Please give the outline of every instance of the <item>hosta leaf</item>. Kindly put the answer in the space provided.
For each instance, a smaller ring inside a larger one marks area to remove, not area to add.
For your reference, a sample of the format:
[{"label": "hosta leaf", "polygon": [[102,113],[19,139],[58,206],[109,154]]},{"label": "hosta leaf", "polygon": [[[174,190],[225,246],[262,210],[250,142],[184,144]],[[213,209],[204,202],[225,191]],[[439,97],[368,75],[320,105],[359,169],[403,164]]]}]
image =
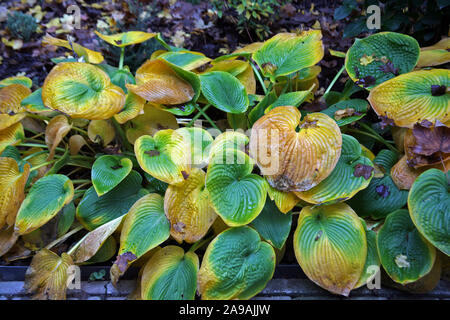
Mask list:
[{"label": "hosta leaf", "polygon": [[397,126],[411,128],[417,123],[424,121],[428,121],[435,124],[438,120],[446,126],[450,126],[450,94],[447,89],[450,85],[450,70],[442,69],[414,71],[394,78],[378,86],[372,90],[368,98],[369,102],[376,113],[380,116],[392,119]]},{"label": "hosta leaf", "polygon": [[227,300],[238,299],[242,300],[249,299],[259,293],[266,285],[273,275],[275,268],[275,252],[271,245],[262,241],[256,231],[244,225],[243,227],[231,228],[219,234],[207,247],[198,276],[198,290],[203,300]]},{"label": "hosta leaf", "polygon": [[255,94],[256,92],[256,81],[254,73],[252,66],[248,62],[246,70],[235,77],[243,84],[247,94],[249,95],[251,94]]},{"label": "hosta leaf", "polygon": [[31,94],[31,90],[27,87],[21,84],[12,84],[7,86],[0,89],[0,113],[3,114],[13,115],[24,111],[21,106],[21,101],[25,98]]},{"label": "hosta leaf", "polygon": [[123,47],[136,44],[141,43],[150,39],[157,35],[154,33],[150,33],[139,31],[130,31],[122,33],[107,35],[102,34],[97,31],[94,31],[95,34],[108,43],[114,46],[123,48]]},{"label": "hosta leaf", "polygon": [[77,55],[81,57],[85,57],[86,61],[93,64],[98,64],[104,61],[104,58],[100,52],[94,51],[80,45],[76,43],[65,40],[59,39],[46,34],[42,39],[42,45],[51,45],[65,48],[74,51]]},{"label": "hosta leaf", "polygon": [[386,215],[396,210],[401,208],[407,203],[408,191],[399,189],[393,181],[390,175],[390,170],[397,160],[397,155],[393,152],[389,150],[382,150],[373,161],[375,165],[379,166],[384,174],[384,176],[379,178],[372,178],[368,187],[358,193],[347,202],[361,217],[371,217],[374,219],[380,219],[386,217]]},{"label": "hosta leaf", "polygon": [[0,157],[0,230],[6,225],[9,226],[13,225],[20,206],[25,196],[24,193],[25,185],[28,178],[30,167],[29,163],[24,165],[23,172],[20,171],[17,163],[14,159],[5,157]]},{"label": "hosta leaf", "polygon": [[190,147],[184,139],[182,135],[171,129],[158,131],[154,136],[142,136],[136,140],[134,146],[136,157],[142,169],[151,175],[160,180],[170,184],[175,184],[183,182],[190,173]]},{"label": "hosta leaf", "polygon": [[366,188],[372,179],[374,170],[372,162],[367,158],[362,155],[362,151],[359,142],[351,136],[342,134],[342,151],[339,160],[331,174],[324,180],[314,187],[306,191],[295,193],[299,198],[310,203],[316,204],[337,201],[345,201],[352,197],[359,191]]},{"label": "hosta leaf", "polygon": [[390,169],[390,174],[393,181],[398,188],[402,190],[409,190],[416,179],[423,171],[425,171],[423,167],[418,169],[415,169],[409,166],[407,162],[407,156],[405,155]]},{"label": "hosta leaf", "polygon": [[199,52],[181,50],[179,51],[171,51],[163,53],[157,57],[163,59],[177,66],[186,70],[192,70],[198,68],[212,60],[203,54]]},{"label": "hosta leaf", "polygon": [[73,201],[63,207],[61,211],[57,217],[57,224],[56,222],[57,228],[57,237],[60,237],[67,233],[75,220],[76,209],[74,204]]},{"label": "hosta leaf", "polygon": [[39,88],[39,89],[35,91],[29,95],[25,98],[21,100],[21,106],[29,112],[38,113],[44,112],[51,111],[51,109],[47,108],[44,104],[42,100],[42,88]]},{"label": "hosta leaf", "polygon": [[249,138],[243,133],[238,131],[226,131],[217,136],[214,140],[210,147],[209,152],[210,161],[211,163],[211,158],[217,154],[224,154],[225,150],[230,148],[245,152],[245,149],[249,142]]},{"label": "hosta leaf", "polygon": [[148,194],[137,201],[131,208],[127,214],[121,231],[120,246],[117,258],[111,270],[111,277],[113,282],[117,282],[118,278],[124,274],[130,264],[144,255],[152,249],[156,247],[168,239],[170,234],[170,223],[164,213],[164,201],[163,197],[157,194]]},{"label": "hosta leaf", "polygon": [[206,99],[215,107],[223,111],[231,113],[241,113],[246,111],[249,105],[249,100],[244,85],[241,84],[237,78],[227,72],[219,71],[213,71],[200,75],[201,87],[202,92]]},{"label": "hosta leaf", "polygon": [[180,184],[176,185],[169,185],[164,197],[164,207],[165,213],[170,222],[171,227],[170,232],[172,237],[180,243],[184,242],[193,243],[203,238],[217,217],[215,211],[211,205],[208,192],[205,188],[205,174],[203,170],[194,168],[188,178]]},{"label": "hosta leaf", "polygon": [[435,66],[443,64],[450,62],[450,52],[445,49],[435,49],[433,50],[421,50],[420,53],[419,59],[416,66],[418,68],[428,67],[431,66]]},{"label": "hosta leaf", "polygon": [[86,262],[95,255],[109,237],[115,232],[122,222],[123,216],[122,216],[108,222],[104,224],[93,230],[88,233],[69,250],[70,254],[75,264]]},{"label": "hosta leaf", "polygon": [[294,235],[294,250],[298,262],[309,279],[330,292],[347,296],[357,283],[364,269],[367,253],[367,244],[364,226],[357,215],[348,205],[342,203],[333,205],[314,207],[304,207],[299,216],[297,228]]},{"label": "hosta leaf", "polygon": [[25,280],[24,287],[27,292],[31,293],[35,293],[34,298],[39,299],[64,300],[66,297],[67,283],[70,273],[69,268],[73,266],[73,262],[70,256],[66,253],[62,253],[61,257],[49,250],[44,248],[37,253],[33,258],[29,267],[25,275]]},{"label": "hosta leaf", "polygon": [[322,35],[320,30],[303,31],[299,34],[293,33],[280,33],[265,42],[258,50],[253,53],[252,58],[256,61],[264,76],[270,77],[273,83],[276,77],[287,75],[297,71],[314,65],[322,59],[324,52],[322,41]]},{"label": "hosta leaf", "polygon": [[17,241],[19,237],[14,231],[14,227],[9,227],[11,228],[2,228],[0,231],[0,257],[1,257],[7,253],[13,248]]},{"label": "hosta leaf", "polygon": [[161,249],[154,254],[147,263],[143,270],[141,282],[141,294],[143,300],[194,300],[197,286],[197,275],[199,264],[198,256],[192,252],[185,253],[182,248],[175,246],[168,246]]},{"label": "hosta leaf", "polygon": [[24,129],[23,128],[22,123],[18,122],[6,128],[7,129],[0,130],[0,153],[8,146],[12,146],[16,145],[22,141],[25,137]]},{"label": "hosta leaf", "polygon": [[131,171],[131,173],[120,183],[112,190],[100,197],[99,198],[94,188],[94,187],[89,188],[85,193],[77,208],[77,218],[87,230],[93,230],[98,227],[127,213],[133,204],[148,192],[142,188],[142,178],[139,173],[135,171]]},{"label": "hosta leaf", "polygon": [[273,200],[277,207],[282,213],[286,213],[292,210],[295,206],[300,200],[295,194],[294,192],[286,192],[280,191],[270,186],[268,186],[268,194],[271,200]]},{"label": "hosta leaf", "polygon": [[26,117],[26,115],[25,113],[21,113],[17,114],[11,116],[7,114],[1,114],[0,112],[0,134],[1,136],[1,131],[4,131],[13,125],[18,123],[20,121]]},{"label": "hosta leaf", "polygon": [[307,115],[300,121],[301,114],[297,108],[280,106],[275,108],[254,123],[250,139],[250,155],[255,159],[262,174],[266,176],[267,180],[272,187],[282,191],[306,191],[317,185],[329,175],[336,165],[341,153],[342,138],[338,125],[328,116],[321,113],[312,113]]},{"label": "hosta leaf", "polygon": [[420,49],[416,40],[408,35],[392,32],[379,32],[363,39],[356,39],[354,43],[347,52],[345,62],[345,67],[350,78],[358,84],[368,89],[370,89],[398,75],[412,71],[419,58]]},{"label": "hosta leaf", "polygon": [[91,175],[92,179],[92,183],[98,195],[101,196],[110,191],[114,188],[122,181],[126,178],[131,171],[133,166],[132,162],[129,158],[115,156],[111,155],[103,155],[97,159],[94,163],[92,167]]},{"label": "hosta leaf", "polygon": [[131,92],[127,94],[124,107],[120,112],[114,115],[114,117],[117,121],[118,123],[122,124],[130,120],[135,118],[143,111],[145,103],[145,100],[139,96]]},{"label": "hosta leaf", "polygon": [[380,264],[380,260],[378,255],[376,239],[376,232],[372,230],[368,230],[366,227],[365,233],[366,231],[367,253],[366,261],[364,266],[364,270],[354,288],[355,289],[365,285],[369,283],[376,277],[379,272]]},{"label": "hosta leaf", "polygon": [[383,267],[391,278],[398,283],[405,284],[413,282],[419,279],[428,273],[433,266],[436,256],[436,249],[426,241],[420,234],[414,225],[407,210],[397,210],[388,215],[382,227],[378,232],[377,237],[377,246],[381,262]]},{"label": "hosta leaf", "polygon": [[113,126],[109,120],[91,120],[88,126],[88,135],[89,139],[93,142],[101,145],[106,146],[115,139],[115,131]]},{"label": "hosta leaf", "polygon": [[21,235],[29,233],[45,224],[51,219],[67,204],[71,201],[74,195],[74,188],[70,179],[63,175],[59,174],[51,174],[40,179],[34,183],[22,204],[17,215],[15,225],[16,232]]},{"label": "hosta leaf", "polygon": [[369,107],[369,105],[366,100],[358,99],[353,99],[349,100],[341,101],[337,103],[332,105],[326,109],[321,112],[329,116],[336,121],[339,126],[343,126],[359,120],[364,117]]},{"label": "hosta leaf", "polygon": [[450,198],[450,190],[446,175],[443,172],[436,169],[429,169],[420,175],[413,184],[408,197],[408,206],[412,220],[420,233],[438,249],[447,255],[450,255]]},{"label": "hosta leaf", "polygon": [[236,77],[240,74],[246,70],[249,65],[249,62],[241,60],[220,60],[222,61],[211,62],[212,66],[203,73],[207,73],[213,71],[221,71],[229,73],[234,76]]},{"label": "hosta leaf", "polygon": [[209,132],[201,128],[193,127],[184,127],[176,130],[177,133],[181,134],[190,146],[191,162],[190,162],[192,167],[201,168],[207,166],[210,147],[213,142],[213,138]]},{"label": "hosta leaf", "polygon": [[280,211],[272,200],[267,199],[265,205],[263,209],[256,219],[251,222],[251,226],[255,228],[261,236],[264,239],[277,249],[282,249],[285,243],[290,232],[292,221],[292,216],[290,213],[284,214]]},{"label": "hosta leaf", "polygon": [[165,193],[168,187],[168,184],[162,181],[155,178],[149,174],[145,172],[144,173],[145,178],[148,183],[146,187],[149,192],[153,193],[157,193],[163,196],[164,196]]},{"label": "hosta leaf", "polygon": [[142,65],[136,72],[136,85],[128,84],[126,86],[128,90],[134,93],[152,103],[170,105],[175,105],[185,103],[190,101],[195,97],[196,93],[193,87],[186,78],[181,75],[175,70],[171,64],[162,59],[157,59],[153,60],[149,60]]},{"label": "hosta leaf", "polygon": [[267,190],[267,185],[265,180],[259,176],[252,173],[254,163],[244,152],[230,148],[225,150],[225,152],[216,154],[212,159],[208,167],[206,178],[206,188],[209,193],[211,203],[216,212],[225,222],[228,226],[241,226],[249,223],[256,218],[263,208],[266,200]]},{"label": "hosta leaf", "polygon": [[179,127],[177,123],[177,119],[169,112],[157,107],[151,104],[146,104],[143,109],[144,113],[139,115],[135,118],[130,121],[130,127],[126,130],[126,134],[127,138],[130,143],[134,144],[136,140],[141,136],[146,135],[154,135],[157,131],[167,129],[176,129]]},{"label": "hosta leaf", "polygon": [[0,88],[1,88],[14,84],[20,84],[28,88],[31,88],[32,84],[32,80],[29,78],[25,76],[12,76],[14,77],[9,77],[4,79],[0,81]]},{"label": "hosta leaf", "polygon": [[58,115],[49,121],[46,128],[45,135],[45,141],[50,151],[48,159],[49,160],[53,159],[56,149],[65,136],[69,133],[72,127],[69,122],[66,116],[62,115]]},{"label": "hosta leaf", "polygon": [[44,105],[54,110],[60,111],[74,118],[81,118],[93,120],[98,120],[107,119],[121,111],[125,103],[125,94],[121,88],[112,84],[109,77],[105,72],[94,66],[86,63],[74,62],[69,62],[56,65],[48,75],[42,88],[42,97]]},{"label": "hosta leaf", "polygon": [[90,259],[83,263],[80,264],[82,265],[86,265],[90,264],[107,262],[115,256],[117,251],[117,243],[114,237],[114,235],[112,235],[107,238],[102,245],[94,255]]},{"label": "hosta leaf", "polygon": [[72,135],[69,139],[69,147],[70,155],[77,155],[83,146],[87,145],[87,143],[83,136],[79,135]]},{"label": "hosta leaf", "polygon": [[294,91],[296,92],[291,92],[283,94],[278,97],[276,101],[271,104],[265,109],[264,113],[268,112],[274,108],[280,106],[292,106],[297,107],[302,103],[310,96],[311,92],[312,91]]}]

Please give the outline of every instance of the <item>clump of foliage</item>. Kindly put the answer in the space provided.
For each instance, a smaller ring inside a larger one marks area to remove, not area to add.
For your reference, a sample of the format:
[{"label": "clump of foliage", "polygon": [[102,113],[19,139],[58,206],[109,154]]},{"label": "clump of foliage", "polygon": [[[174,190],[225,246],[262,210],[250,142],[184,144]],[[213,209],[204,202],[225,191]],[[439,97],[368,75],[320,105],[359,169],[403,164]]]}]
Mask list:
[{"label": "clump of foliage", "polygon": [[[130,266],[141,266],[140,291],[134,292],[135,299],[195,299],[197,291],[201,299],[248,299],[259,293],[271,279],[297,215],[298,222],[292,238],[295,255],[302,270],[315,283],[333,293],[345,296],[374,279],[382,266],[393,281],[407,290],[434,289],[440,277],[425,276],[441,272],[440,255],[450,255],[449,213],[450,201],[448,170],[450,158],[450,70],[430,67],[449,62],[447,37],[431,47],[420,48],[416,40],[408,35],[384,31],[356,41],[346,53],[333,52],[346,62],[320,98],[324,107],[314,113],[308,107],[318,89],[319,62],[324,56],[321,30],[312,30],[295,33],[279,33],[263,43],[254,43],[213,60],[201,53],[169,46],[159,34],[136,31],[107,35],[95,32],[101,39],[121,51],[118,65],[107,64],[101,53],[48,36],[44,43],[74,50],[81,59],[58,60],[40,89],[31,92],[32,81],[24,76],[0,80],[0,257],[27,248],[34,253],[24,287],[41,299],[65,299],[70,266],[114,261],[109,275],[114,286]],[[156,51],[133,73],[125,63],[132,46],[154,39],[165,49]],[[344,69],[350,78],[341,92],[331,90]]]},{"label": "clump of foliage", "polygon": [[14,38],[21,39],[28,42],[38,26],[35,20],[31,15],[25,14],[19,11],[14,11],[13,13],[9,14],[6,22],[6,26],[9,31]]},{"label": "clump of foliage", "polygon": [[[334,18],[337,20],[347,19],[349,20],[344,29],[344,37],[353,37],[365,32],[393,31],[408,34],[413,36],[421,42],[426,42],[437,39],[440,35],[448,33],[448,23],[446,23],[447,18],[450,14],[450,5],[448,1],[433,0],[421,1],[384,0],[380,1],[374,0],[366,0],[362,1],[352,0],[344,0],[342,5],[337,8],[334,13]],[[381,30],[370,30],[367,28],[366,21],[368,17],[367,8],[372,5],[380,6]]]},{"label": "clump of foliage", "polygon": [[228,0],[224,1],[220,0],[212,0],[211,4],[218,17],[221,18],[225,16],[235,24],[239,33],[247,33],[251,39],[251,34],[255,34],[259,40],[267,38],[270,34],[270,29],[271,21],[275,20],[278,15],[278,9],[282,6],[285,1],[267,0]]}]

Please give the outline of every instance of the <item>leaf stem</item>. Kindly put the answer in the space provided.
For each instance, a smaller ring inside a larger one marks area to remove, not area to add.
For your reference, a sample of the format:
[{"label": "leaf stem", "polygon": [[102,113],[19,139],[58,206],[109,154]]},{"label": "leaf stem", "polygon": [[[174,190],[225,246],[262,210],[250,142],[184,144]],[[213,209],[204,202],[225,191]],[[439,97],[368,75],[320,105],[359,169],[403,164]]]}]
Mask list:
[{"label": "leaf stem", "polygon": [[367,132],[355,129],[347,129],[348,132],[351,132],[364,135],[370,137],[379,142],[380,142],[390,149],[392,151],[398,154],[399,152],[397,149],[390,144],[386,140],[379,136],[368,133]]},{"label": "leaf stem", "polygon": [[345,69],[345,63],[340,70],[338,72],[326,90],[324,94],[325,96],[330,91],[333,86]]},{"label": "leaf stem", "polygon": [[[199,111],[193,118],[186,126],[189,127],[193,125],[195,121],[196,120],[203,114]],[[212,105],[210,104],[206,105],[203,109],[203,112],[207,112],[205,111]]]},{"label": "leaf stem", "polygon": [[85,228],[81,225],[77,226],[79,227],[76,227],[59,238],[55,240],[46,246],[46,249],[50,250],[51,248],[60,243],[64,241],[71,236],[76,233],[84,229]]},{"label": "leaf stem", "polygon": [[58,161],[58,160],[55,159],[55,160],[48,161],[40,164],[36,166],[31,168],[30,171],[31,172],[36,170],[40,168],[54,163]]},{"label": "leaf stem", "polygon": [[122,47],[121,50],[120,58],[119,63],[119,69],[123,69],[124,60],[125,52],[125,47]]},{"label": "leaf stem", "polygon": [[27,117],[29,117],[34,119],[46,121],[50,121],[51,120],[50,118],[45,116],[39,115],[32,113],[27,113]]},{"label": "leaf stem", "polygon": [[32,158],[41,154],[47,153],[47,151],[45,150],[41,150],[43,151],[39,151],[34,153],[27,156],[22,159],[24,161],[26,161]]},{"label": "leaf stem", "polygon": [[267,95],[268,91],[264,83],[264,81],[259,71],[254,64],[250,61],[250,65],[251,65],[253,70],[256,75],[257,78],[260,83],[262,88],[263,88],[264,94],[265,95]]},{"label": "leaf stem", "polygon": [[189,252],[194,252],[198,249],[202,247],[206,244],[210,242],[215,236],[216,235],[214,235],[210,237],[205,239],[201,239],[194,243],[188,251]]},{"label": "leaf stem", "polygon": [[115,118],[111,118],[113,124],[116,131],[119,136],[119,139],[123,147],[125,147],[126,150],[132,151],[134,150],[130,143],[128,141],[124,132],[122,128]]}]

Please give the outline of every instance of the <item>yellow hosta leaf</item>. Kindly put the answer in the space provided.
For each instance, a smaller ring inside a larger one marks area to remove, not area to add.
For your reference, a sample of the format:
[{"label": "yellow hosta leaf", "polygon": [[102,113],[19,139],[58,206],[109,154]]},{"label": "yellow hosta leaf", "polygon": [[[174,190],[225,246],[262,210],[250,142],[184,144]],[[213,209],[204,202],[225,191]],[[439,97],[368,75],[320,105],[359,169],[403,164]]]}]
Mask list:
[{"label": "yellow hosta leaf", "polygon": [[137,85],[130,84],[126,84],[127,89],[150,102],[158,104],[171,105],[181,104],[190,101],[194,96],[194,91],[191,85],[180,77],[169,65],[164,59],[157,59],[155,60],[149,60],[136,70],[136,79]]},{"label": "yellow hosta leaf", "polygon": [[202,169],[193,168],[187,180],[177,185],[170,185],[165,193],[164,202],[164,207],[166,215],[170,222],[171,228],[170,232],[173,238],[180,243],[184,242],[193,243],[204,237],[215,220],[217,216],[213,208],[210,203],[208,192],[205,188],[205,180],[206,174]]},{"label": "yellow hosta leaf", "polygon": [[145,103],[145,99],[144,99],[137,95],[132,93],[133,92],[129,92],[127,95],[124,108],[120,112],[115,115],[114,116],[118,123],[122,124],[138,116],[143,110]]},{"label": "yellow hosta leaf", "polygon": [[8,146],[13,146],[21,142],[25,137],[24,130],[22,124],[18,122],[0,131],[0,153]]},{"label": "yellow hosta leaf", "polygon": [[288,106],[281,106],[273,109],[254,123],[250,141],[250,154],[256,161],[262,173],[273,188],[286,192],[293,191],[305,191],[311,189],[325,179],[332,172],[340,157],[342,145],[342,136],[339,128],[335,121],[323,113],[313,113],[306,115],[300,122],[301,114],[297,108]]},{"label": "yellow hosta leaf", "polygon": [[17,162],[12,158],[0,157],[0,231],[4,225],[12,226],[13,225],[20,206],[25,196],[24,191],[25,185],[29,175],[30,165],[26,164],[23,169],[23,172],[20,172]]},{"label": "yellow hosta leaf", "polygon": [[39,251],[33,258],[25,276],[24,288],[30,293],[36,293],[33,297],[35,299],[39,299],[62,300],[66,299],[67,282],[69,275],[69,268],[74,265],[72,259],[67,253],[62,253],[61,257],[49,250],[44,248]]},{"label": "yellow hosta leaf", "polygon": [[154,33],[150,33],[139,31],[132,31],[110,35],[104,35],[96,31],[95,30],[95,34],[105,41],[110,44],[121,48],[127,46],[135,44],[141,43],[148,40],[157,35]]},{"label": "yellow hosta leaf", "polygon": [[131,126],[126,131],[126,135],[129,142],[133,144],[140,136],[145,135],[153,135],[160,130],[169,129],[178,129],[178,125],[177,120],[173,114],[160,108],[153,104],[147,103],[144,107],[143,114],[139,115],[130,121]]},{"label": "yellow hosta leaf", "polygon": [[443,64],[450,62],[450,52],[445,49],[436,49],[432,50],[421,50],[420,54],[419,59],[416,66],[418,68],[433,66],[435,66]]},{"label": "yellow hosta leaf", "polygon": [[90,64],[77,62],[67,62],[65,63],[60,63],[53,68],[47,77],[42,88],[42,98],[45,105],[54,110],[58,110],[69,115],[73,118],[82,118],[92,120],[101,120],[110,118],[115,114],[121,111],[125,103],[125,94],[121,88],[111,83],[109,76],[102,70]]},{"label": "yellow hosta leaf", "polygon": [[17,241],[19,237],[14,231],[14,227],[11,227],[7,229],[1,229],[0,227],[0,257],[1,257],[10,251],[14,245]]},{"label": "yellow hosta leaf", "polygon": [[24,113],[20,113],[11,116],[7,114],[0,114],[0,131],[4,130],[13,125],[17,123],[26,117],[26,114]]},{"label": "yellow hosta leaf", "polygon": [[104,58],[100,52],[94,51],[84,47],[76,43],[72,43],[72,46],[69,41],[56,38],[51,36],[47,34],[43,37],[42,41],[42,45],[50,45],[67,48],[67,49],[72,50],[72,47],[75,52],[78,56],[83,56],[87,57],[87,62],[91,63],[96,64],[103,62]]},{"label": "yellow hosta leaf", "polygon": [[27,87],[21,84],[12,84],[7,86],[0,89],[0,114],[4,114],[13,115],[17,113],[23,112],[21,105],[21,101],[26,97],[31,94],[31,90]]},{"label": "yellow hosta leaf", "polygon": [[114,140],[115,136],[115,130],[113,126],[109,120],[93,120],[89,123],[88,130],[88,136],[91,141],[95,143],[102,144],[104,147]]},{"label": "yellow hosta leaf", "polygon": [[56,148],[60,143],[64,137],[68,134],[72,127],[69,123],[67,117],[63,115],[59,115],[50,120],[46,128],[45,135],[45,142],[49,148],[50,152],[48,159],[49,160],[53,159],[55,152]]},{"label": "yellow hosta leaf", "polygon": [[294,192],[286,192],[280,191],[270,186],[269,186],[268,190],[268,194],[270,198],[270,199],[274,201],[278,209],[283,213],[287,213],[292,210],[295,206],[296,204],[300,202],[300,199],[296,196]]},{"label": "yellow hosta leaf", "polygon": [[87,143],[83,136],[79,135],[74,135],[69,138],[69,150],[71,155],[77,155],[81,149],[84,145],[87,145]]}]

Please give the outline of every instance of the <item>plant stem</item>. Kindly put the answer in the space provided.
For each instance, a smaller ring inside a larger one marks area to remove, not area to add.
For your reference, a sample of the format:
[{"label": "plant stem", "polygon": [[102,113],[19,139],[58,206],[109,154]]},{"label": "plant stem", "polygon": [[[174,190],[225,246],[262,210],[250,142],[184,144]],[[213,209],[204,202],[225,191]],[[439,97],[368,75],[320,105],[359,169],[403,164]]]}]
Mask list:
[{"label": "plant stem", "polygon": [[199,112],[199,114],[200,112],[203,116],[212,126],[213,127],[221,132],[221,130],[217,127],[212,119],[199,107],[195,104],[194,105]]},{"label": "plant stem", "polygon": [[50,121],[50,118],[45,116],[39,115],[32,113],[27,113],[27,117],[33,118],[38,120],[49,121]]},{"label": "plant stem", "polygon": [[333,86],[345,69],[345,65],[343,65],[341,69],[338,72],[326,90],[324,94],[325,95],[330,91]]},{"label": "plant stem", "polygon": [[188,251],[190,252],[194,252],[198,249],[202,247],[206,244],[210,242],[215,236],[215,235],[212,236],[206,239],[201,239],[194,243]]},{"label": "plant stem", "polygon": [[50,160],[52,161],[48,161],[40,164],[36,166],[31,168],[30,171],[31,172],[36,170],[42,167],[55,163],[58,160]]},{"label": "plant stem", "polygon": [[398,154],[399,152],[396,148],[389,144],[386,140],[379,136],[368,133],[367,132],[355,129],[347,129],[348,132],[351,132],[360,134],[365,135],[374,139],[382,143],[392,151]]},{"label": "plant stem", "polygon": [[120,125],[114,117],[110,119],[111,120],[117,133],[119,136],[120,141],[122,145],[126,149],[130,151],[133,151],[134,149],[128,141],[124,132]]},{"label": "plant stem", "polygon": [[47,244],[46,249],[50,250],[51,248],[60,243],[64,241],[71,236],[76,233],[85,228],[81,225],[77,227],[68,232],[59,238],[55,240],[48,245]]},{"label": "plant stem", "polygon": [[76,179],[71,181],[73,182],[71,183],[78,184],[89,183],[92,181],[89,179]]},{"label": "plant stem", "polygon": [[119,69],[123,69],[124,60],[125,52],[125,47],[122,47],[121,50],[121,52],[119,64]]},{"label": "plant stem", "polygon": [[82,133],[87,136],[88,135],[87,131],[77,127],[72,127],[71,129],[79,132]]},{"label": "plant stem", "polygon": [[[196,119],[197,120],[202,114],[201,112],[197,112],[197,113],[193,118],[186,126],[189,127],[193,125]],[[210,104],[207,105],[203,108],[203,112],[207,112],[205,111],[212,105]]]},{"label": "plant stem", "polygon": [[268,91],[265,85],[261,75],[259,71],[257,69],[255,65],[251,62],[250,61],[250,66],[251,64],[253,70],[256,75],[257,78],[260,83],[262,88],[263,88],[264,94],[265,95],[267,95]]},{"label": "plant stem", "polygon": [[[37,147],[44,148],[48,149],[49,147],[48,146],[44,144],[30,143],[21,143],[16,146],[31,147]],[[58,147],[54,150],[65,152],[65,149]]]},{"label": "plant stem", "polygon": [[23,158],[22,160],[26,161],[32,158],[41,154],[47,153],[47,151],[45,150],[41,150],[43,151],[39,151],[35,153],[29,155]]}]

